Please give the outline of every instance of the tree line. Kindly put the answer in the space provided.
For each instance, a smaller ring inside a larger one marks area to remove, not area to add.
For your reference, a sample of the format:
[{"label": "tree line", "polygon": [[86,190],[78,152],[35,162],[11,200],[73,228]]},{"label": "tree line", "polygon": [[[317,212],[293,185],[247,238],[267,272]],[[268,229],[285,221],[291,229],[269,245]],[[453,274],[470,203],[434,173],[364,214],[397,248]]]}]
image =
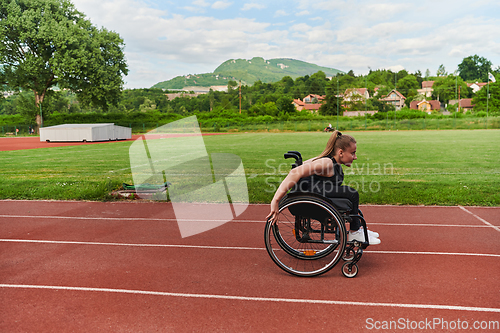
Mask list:
[{"label": "tree line", "polygon": [[[297,112],[291,101],[311,94],[327,96],[318,113],[323,116],[342,114],[344,110],[377,110],[381,112],[392,111],[394,107],[378,100],[395,88],[406,97],[406,107],[414,98],[423,98],[416,93],[424,80],[434,80],[432,97],[427,99],[438,99],[446,104],[455,97],[459,86],[461,99],[472,97],[478,111],[486,109],[486,86],[475,95],[460,76],[451,75],[423,77],[420,72],[409,73],[405,70],[394,72],[390,70],[370,70],[369,74],[356,76],[352,71],[328,79],[322,71],[309,76],[300,77],[294,80],[289,75],[274,83],[263,83],[259,80],[251,86],[244,85],[240,87],[236,81],[229,81],[227,92],[213,91],[193,97],[180,97],[170,100],[165,96],[168,92],[161,89],[124,89],[118,97],[116,105],[108,104],[106,108],[81,103],[76,94],[69,90],[49,90],[41,104],[45,120],[51,123],[50,118],[87,113],[103,114],[101,113],[123,114],[133,118],[144,119],[145,114],[164,114],[177,115],[182,117],[197,114],[205,118],[232,118],[269,116],[275,119],[287,119],[300,116],[306,117],[305,112]],[[36,116],[39,112],[33,93],[24,91],[0,100],[0,114],[7,115],[19,114],[23,116],[27,124],[36,124]],[[367,101],[357,100],[348,103],[344,102],[341,95],[349,88],[367,88],[371,97]],[[490,94],[489,105],[490,113],[499,113],[500,103],[500,92],[499,83],[490,83],[489,90]]]}]

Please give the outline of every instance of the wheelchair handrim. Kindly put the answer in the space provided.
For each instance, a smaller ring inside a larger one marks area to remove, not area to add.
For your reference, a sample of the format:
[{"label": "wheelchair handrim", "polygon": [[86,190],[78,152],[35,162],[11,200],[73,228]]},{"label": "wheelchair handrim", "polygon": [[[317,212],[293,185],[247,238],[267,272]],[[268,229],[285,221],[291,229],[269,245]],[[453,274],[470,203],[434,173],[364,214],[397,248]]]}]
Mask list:
[{"label": "wheelchair handrim", "polygon": [[[345,250],[346,244],[346,233],[342,218],[339,215],[334,208],[330,207],[328,203],[321,201],[313,197],[302,196],[300,197],[288,198],[280,203],[280,213],[290,205],[304,203],[317,205],[328,211],[331,216],[335,219],[342,235],[340,242],[336,244],[332,244],[325,249],[321,250],[318,255],[307,256],[292,248],[284,241],[280,234],[279,230],[280,229],[268,221],[266,224],[265,233],[265,239],[267,252],[278,266],[289,273],[300,276],[315,276],[326,272],[335,266],[341,259]],[[290,255],[300,260],[303,259],[320,259],[330,254],[337,249],[338,251],[337,255],[333,257],[332,261],[326,264],[322,267],[316,270],[310,271],[299,271],[283,263],[274,252],[271,243],[271,237],[275,239],[281,249]],[[271,235],[271,229],[273,234],[272,237]]]}]

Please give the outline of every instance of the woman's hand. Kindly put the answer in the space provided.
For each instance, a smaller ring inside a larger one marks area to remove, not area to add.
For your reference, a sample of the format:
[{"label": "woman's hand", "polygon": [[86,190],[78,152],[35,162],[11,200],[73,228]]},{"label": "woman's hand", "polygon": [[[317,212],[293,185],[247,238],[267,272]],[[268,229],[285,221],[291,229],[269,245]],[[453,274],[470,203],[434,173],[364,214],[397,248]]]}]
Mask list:
[{"label": "woman's hand", "polygon": [[274,224],[278,221],[277,220],[279,212],[279,205],[277,201],[273,199],[270,206],[271,206],[271,210],[267,217],[266,216],[266,221],[269,220]]}]

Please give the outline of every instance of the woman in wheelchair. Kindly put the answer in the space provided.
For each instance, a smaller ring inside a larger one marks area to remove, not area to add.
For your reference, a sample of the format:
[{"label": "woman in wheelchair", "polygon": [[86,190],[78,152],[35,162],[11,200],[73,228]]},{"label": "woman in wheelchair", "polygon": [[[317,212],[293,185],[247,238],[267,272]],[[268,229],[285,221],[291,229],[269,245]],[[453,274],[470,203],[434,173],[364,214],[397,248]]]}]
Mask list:
[{"label": "woman in wheelchair", "polygon": [[[351,166],[356,157],[356,140],[351,135],[344,135],[340,132],[336,130],[332,134],[327,143],[325,150],[318,156],[306,161],[302,164],[292,169],[280,185],[272,199],[270,212],[266,218],[276,223],[279,212],[279,203],[289,190],[293,192],[310,192],[322,195],[329,198],[342,198],[349,199],[352,203],[353,207],[351,213],[355,215],[359,214],[359,195],[356,190],[348,186],[342,185],[344,177],[341,165]],[[357,241],[364,242],[364,233],[358,218],[353,218],[350,224],[350,230],[347,236],[347,241]],[[369,244],[372,245],[380,244],[379,234],[368,229]]]}]

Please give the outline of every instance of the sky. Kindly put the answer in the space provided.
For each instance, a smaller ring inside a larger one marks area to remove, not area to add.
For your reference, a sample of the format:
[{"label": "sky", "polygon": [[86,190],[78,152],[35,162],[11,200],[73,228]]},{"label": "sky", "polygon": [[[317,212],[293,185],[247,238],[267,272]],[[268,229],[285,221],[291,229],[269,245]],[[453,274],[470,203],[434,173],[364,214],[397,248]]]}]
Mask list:
[{"label": "sky", "polygon": [[379,1],[357,0],[249,0],[245,1],[229,0],[71,0],[77,10],[84,13],[93,25],[117,32],[124,40],[129,73],[125,78],[125,88],[148,88],[159,82],[168,80],[181,75],[211,73],[223,62],[230,59],[248,59],[259,57],[266,59],[291,58],[347,72],[352,69],[356,75],[365,75],[372,69],[406,70],[411,73],[420,70],[424,76],[428,69],[433,76],[442,63],[449,74],[456,71],[463,58],[476,54],[491,61],[494,69],[500,66],[500,0],[423,0],[415,1],[395,0]]}]

